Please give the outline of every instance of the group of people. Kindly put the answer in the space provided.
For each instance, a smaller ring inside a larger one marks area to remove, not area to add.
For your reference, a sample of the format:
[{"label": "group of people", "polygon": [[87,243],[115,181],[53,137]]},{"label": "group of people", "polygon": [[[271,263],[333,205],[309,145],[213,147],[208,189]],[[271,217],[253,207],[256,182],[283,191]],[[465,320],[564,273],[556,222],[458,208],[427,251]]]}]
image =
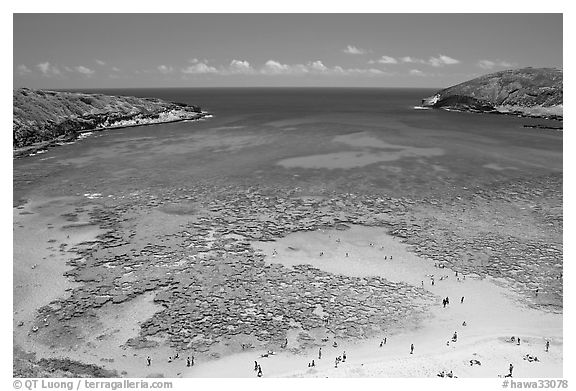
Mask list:
[{"label": "group of people", "polygon": [[518,345],[522,344],[521,343],[521,341],[520,337],[516,338],[515,336],[512,336],[510,340],[510,342],[515,343]]},{"label": "group of people", "polygon": [[[435,262],[434,267],[442,269],[446,268],[445,267],[445,265],[441,263],[436,263]],[[435,284],[435,279],[433,274],[430,274],[426,276],[431,278],[431,285],[434,286]],[[439,279],[441,281],[446,280],[450,277],[447,275],[441,275]],[[460,279],[458,271],[455,271],[455,275],[457,279],[458,282],[460,282]],[[462,275],[462,280],[465,280],[465,275]],[[422,288],[424,285],[424,281],[421,282]]]},{"label": "group of people", "polygon": [[[188,356],[186,360],[187,364],[187,368],[188,367],[194,366],[194,356]],[[178,352],[172,357],[171,355],[168,359],[168,363],[170,363],[179,358],[179,354]],[[150,356],[147,356],[146,360],[147,364],[147,366],[151,366],[152,360]]]},{"label": "group of people", "polygon": [[457,376],[453,375],[453,373],[451,369],[450,372],[447,373],[443,370],[436,375],[439,377],[444,377],[453,378],[457,378]]},{"label": "group of people", "polygon": [[262,369],[260,363],[259,365],[257,361],[254,361],[254,371],[257,372],[257,376],[260,377],[264,376],[263,375]]},{"label": "group of people", "polygon": [[534,362],[534,361],[538,362],[539,360],[537,356],[533,356],[529,354],[527,354],[522,358],[530,362]]},{"label": "group of people", "polygon": [[[529,362],[538,362],[540,361],[537,356],[533,356],[529,354],[526,354],[523,358],[523,360],[525,360]],[[514,367],[512,363],[510,363],[509,366],[509,373],[503,377],[512,377]],[[515,343],[515,341],[517,345],[520,345],[520,338],[515,338],[517,337],[512,336],[509,341],[510,342]],[[550,344],[549,340],[546,340],[545,347],[545,351],[548,352]],[[471,361],[470,360],[472,366],[472,359]]]},{"label": "group of people", "polygon": [[335,359],[335,368],[337,368],[339,363],[341,362],[345,362],[346,360],[346,353],[344,350],[343,355],[339,356],[338,355]]}]

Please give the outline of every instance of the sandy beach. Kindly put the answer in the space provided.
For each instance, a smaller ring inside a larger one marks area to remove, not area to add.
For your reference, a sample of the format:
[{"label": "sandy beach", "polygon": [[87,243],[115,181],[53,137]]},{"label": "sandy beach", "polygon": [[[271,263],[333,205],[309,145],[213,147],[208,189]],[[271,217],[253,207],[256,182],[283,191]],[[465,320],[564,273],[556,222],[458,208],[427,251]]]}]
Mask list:
[{"label": "sandy beach", "polygon": [[[265,358],[258,357],[264,352],[246,353],[198,366],[189,372],[189,376],[206,377],[243,377],[255,375],[251,363],[256,359],[261,365],[265,376],[292,377],[435,377],[440,371],[452,372],[459,377],[494,377],[507,375],[510,362],[514,365],[514,377],[562,377],[562,314],[539,311],[529,307],[524,299],[496,280],[472,275],[456,277],[456,271],[446,268],[436,268],[433,262],[422,259],[409,252],[407,246],[377,228],[356,226],[347,231],[330,231],[292,234],[277,241],[257,244],[267,255],[268,261],[288,266],[305,262],[330,272],[354,275],[379,275],[393,281],[403,281],[419,287],[424,280],[424,288],[437,296],[437,305],[431,308],[428,320],[408,330],[392,330],[378,338],[353,343],[336,340],[338,347],[334,349],[332,337],[323,348],[322,360],[318,360],[316,350],[296,355],[285,352]],[[347,356],[346,362],[335,367],[334,359],[345,351]],[[538,357],[538,363],[523,359],[526,354]],[[520,345],[509,341],[512,336],[522,339]],[[441,301],[447,296],[451,303],[444,308]],[[550,352],[545,352],[545,340],[550,340]],[[450,341],[455,331],[458,335],[457,343]],[[482,364],[470,366],[470,360],[478,360]],[[378,344],[386,337],[388,342],[382,347]],[[412,342],[415,346],[414,355],[409,353]],[[314,358],[315,368],[306,367]]]},{"label": "sandy beach", "polygon": [[[126,340],[138,335],[140,324],[162,308],[152,302],[154,292],[125,304],[104,307],[99,313],[97,322],[78,321],[78,342],[61,340],[57,353],[79,361],[101,365],[112,370],[121,369],[128,376],[206,377],[255,377],[254,360],[261,365],[264,377],[434,377],[443,370],[459,377],[494,377],[507,375],[510,362],[514,365],[514,377],[562,377],[562,314],[542,311],[529,306],[530,302],[496,279],[463,274],[416,255],[398,238],[389,235],[380,227],[353,226],[346,230],[324,230],[294,233],[274,241],[252,243],[270,265],[280,264],[288,268],[303,264],[331,273],[357,277],[379,276],[393,282],[403,282],[432,293],[435,299],[422,322],[391,328],[380,336],[357,340],[340,339],[328,332],[322,345],[322,358],[318,360],[318,348],[298,349],[297,332],[288,333],[288,346],[267,357],[261,357],[267,351],[254,349],[225,356],[216,360],[197,360],[193,367],[186,367],[186,352],[170,362],[166,359],[174,354],[171,349],[162,346],[132,351],[123,347]],[[67,270],[66,261],[75,253],[55,250],[94,240],[99,230],[81,219],[90,206],[72,208],[72,199],[33,200],[15,211],[14,220],[16,242],[15,257],[14,313],[15,343],[41,357],[54,357],[54,345],[38,343],[28,327],[34,320],[34,310],[69,291],[75,285],[62,275]],[[71,211],[82,212],[73,224],[62,216]],[[347,354],[347,359],[335,368],[335,357]],[[143,365],[148,354],[154,357],[151,367]],[[539,362],[530,362],[524,359],[527,354],[538,357]],[[520,346],[508,340],[513,336],[522,340]],[[441,300],[447,296],[451,303],[444,307]],[[545,352],[545,340],[551,341],[549,352]],[[30,244],[45,242],[44,249]],[[451,341],[454,331],[459,335],[456,342]],[[470,360],[478,360],[482,365],[470,365]],[[410,354],[410,344],[415,345],[414,354]],[[307,367],[315,359],[315,368]],[[30,230],[30,226],[46,228]],[[320,308],[317,316],[325,316]]]}]

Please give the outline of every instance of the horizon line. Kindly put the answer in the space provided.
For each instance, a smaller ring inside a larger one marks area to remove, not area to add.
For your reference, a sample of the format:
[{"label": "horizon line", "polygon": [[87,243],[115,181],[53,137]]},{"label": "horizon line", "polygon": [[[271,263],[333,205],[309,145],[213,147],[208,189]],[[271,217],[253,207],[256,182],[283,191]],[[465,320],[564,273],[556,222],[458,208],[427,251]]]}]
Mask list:
[{"label": "horizon line", "polygon": [[85,87],[63,88],[41,88],[19,87],[13,87],[13,90],[19,89],[40,90],[66,91],[87,90],[115,90],[138,89],[273,89],[277,88],[288,89],[442,89],[446,87],[404,86],[389,87],[381,86],[376,87],[372,86],[191,86],[181,87],[165,86],[155,87]]}]

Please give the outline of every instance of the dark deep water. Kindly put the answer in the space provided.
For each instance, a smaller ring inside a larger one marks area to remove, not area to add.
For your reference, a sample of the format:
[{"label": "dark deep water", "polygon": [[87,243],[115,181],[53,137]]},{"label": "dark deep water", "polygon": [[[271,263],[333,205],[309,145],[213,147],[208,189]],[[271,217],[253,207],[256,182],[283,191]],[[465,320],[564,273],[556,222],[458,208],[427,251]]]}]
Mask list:
[{"label": "dark deep water", "polygon": [[359,191],[382,192],[397,196],[408,195],[447,194],[457,188],[477,186],[513,179],[562,174],[562,131],[523,128],[524,124],[547,123],[541,120],[499,115],[448,112],[439,110],[415,110],[421,99],[435,92],[430,89],[368,89],[284,88],[142,89],[84,91],[104,94],[154,97],[198,105],[213,114],[213,118],[198,122],[180,123],[123,129],[96,133],[84,140],[50,150],[46,153],[14,161],[14,200],[25,199],[33,194],[62,195],[78,195],[90,192],[108,194],[147,188],[190,186],[198,180],[223,180],[232,183],[296,186],[313,190],[319,187],[343,191]]}]

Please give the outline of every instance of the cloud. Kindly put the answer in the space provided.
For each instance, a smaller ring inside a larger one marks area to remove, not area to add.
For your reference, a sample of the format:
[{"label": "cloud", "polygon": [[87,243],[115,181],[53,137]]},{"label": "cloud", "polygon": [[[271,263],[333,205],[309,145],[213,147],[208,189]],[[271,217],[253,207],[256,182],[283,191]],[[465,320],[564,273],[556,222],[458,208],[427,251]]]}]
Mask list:
[{"label": "cloud", "polygon": [[48,62],[43,62],[45,63],[41,63],[37,64],[37,68],[42,72],[43,76],[48,77],[56,76],[60,76],[61,75],[61,71],[55,66],[54,66]]},{"label": "cloud", "polygon": [[273,60],[268,60],[264,65],[262,69],[261,70],[262,73],[267,74],[273,74],[292,73],[294,72],[295,68],[286,64],[281,64],[280,62]]},{"label": "cloud", "polygon": [[78,66],[74,67],[64,66],[63,69],[68,72],[73,73],[79,73],[88,77],[95,73],[95,71],[91,69],[84,66]]},{"label": "cloud", "polygon": [[77,66],[73,69],[76,71],[81,74],[88,76],[94,75],[95,71],[91,69],[84,66]]},{"label": "cloud", "polygon": [[51,67],[49,62],[44,62],[46,63],[41,63],[37,64],[37,66],[41,71],[42,73],[47,74],[49,73]]},{"label": "cloud", "polygon": [[348,45],[344,50],[343,48],[343,52],[347,54],[357,55],[361,55],[365,54],[369,52],[368,50],[360,48],[357,47],[352,45]]},{"label": "cloud", "polygon": [[266,75],[306,75],[308,74],[334,76],[361,75],[371,76],[378,75],[383,75],[386,73],[378,69],[370,68],[345,68],[338,66],[329,67],[319,60],[309,62],[305,64],[293,64],[295,65],[283,64],[274,60],[268,60],[260,70],[260,73]]},{"label": "cloud", "polygon": [[122,71],[118,68],[114,66],[115,67],[110,68],[113,69],[111,70],[115,72],[119,72]]},{"label": "cloud", "polygon": [[379,59],[370,61],[369,63],[392,64],[397,64],[398,62],[395,57],[385,56],[385,55],[380,58]]},{"label": "cloud", "polygon": [[328,68],[319,60],[312,62],[309,65],[310,68],[316,71],[320,72],[324,72],[328,71]]},{"label": "cloud", "polygon": [[440,67],[446,65],[452,65],[460,63],[460,61],[458,60],[445,55],[440,55],[437,57],[432,57],[431,56],[427,63],[435,67]]},{"label": "cloud", "polygon": [[497,67],[506,68],[511,68],[515,66],[516,64],[505,61],[499,60],[492,61],[490,60],[479,60],[477,64],[478,67],[489,70]]},{"label": "cloud", "polygon": [[367,75],[365,76],[385,75],[386,73],[378,69],[372,68],[364,69],[366,68],[353,68],[349,69],[344,69],[344,74],[347,75]]},{"label": "cloud", "polygon": [[159,72],[165,74],[172,73],[174,69],[172,68],[174,67],[163,65],[161,65],[157,67],[157,68]]},{"label": "cloud", "polygon": [[249,62],[244,60],[239,60],[233,59],[230,63],[228,67],[228,72],[232,74],[253,74],[255,71],[251,66]]},{"label": "cloud", "polygon": [[189,60],[193,64],[185,68],[181,69],[181,72],[187,74],[202,74],[219,73],[218,69],[196,59]]},{"label": "cloud", "polygon": [[18,74],[22,76],[28,74],[32,72],[26,65],[22,64],[17,66],[17,70]]},{"label": "cloud", "polygon": [[436,67],[441,67],[447,65],[452,65],[460,63],[460,61],[454,58],[441,54],[436,57],[431,57],[427,60],[419,58],[409,57],[411,56],[400,57],[400,61],[404,63],[416,63],[428,65]]},{"label": "cloud", "polygon": [[200,60],[196,58],[193,58],[188,61],[193,64],[182,69],[181,70],[182,73],[189,74],[215,74],[222,73],[222,70],[208,64],[208,60],[204,59],[205,60]]},{"label": "cloud", "polygon": [[107,65],[105,64],[107,63],[103,61],[98,59],[95,59],[95,61],[98,65],[103,66]]},{"label": "cloud", "polygon": [[421,71],[417,69],[411,69],[409,72],[410,75],[419,76],[424,76],[425,74]]},{"label": "cloud", "polygon": [[421,62],[422,60],[415,59],[409,56],[404,57],[400,58],[401,61],[405,63],[410,63]]}]

